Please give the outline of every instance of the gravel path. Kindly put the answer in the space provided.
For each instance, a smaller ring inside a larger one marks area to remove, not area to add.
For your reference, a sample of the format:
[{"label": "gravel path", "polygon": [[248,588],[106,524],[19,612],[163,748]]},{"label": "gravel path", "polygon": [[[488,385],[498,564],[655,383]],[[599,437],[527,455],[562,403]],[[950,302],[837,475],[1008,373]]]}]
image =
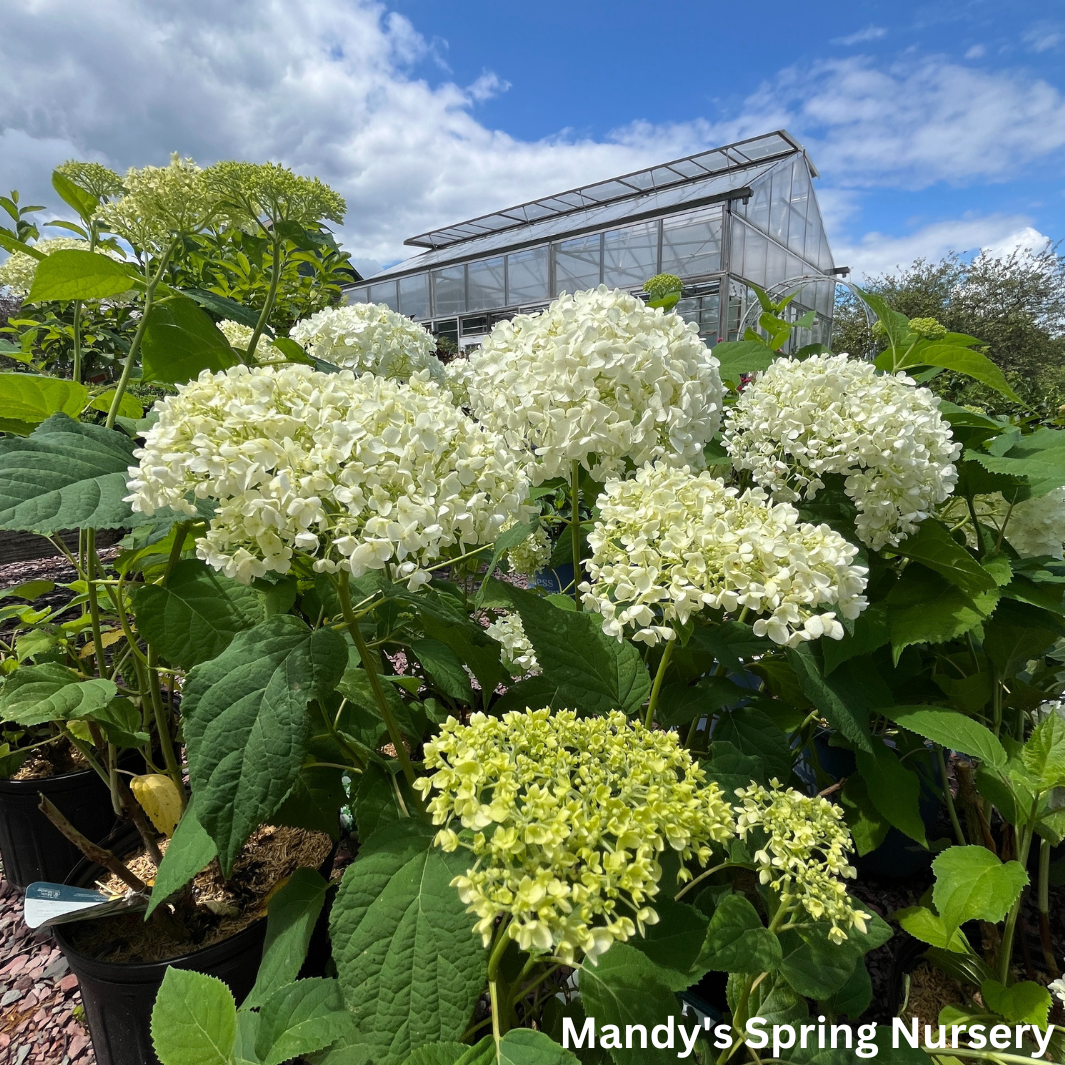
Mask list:
[{"label": "gravel path", "polygon": [[81,999],[76,980],[49,931],[35,933],[22,922],[22,895],[5,881],[0,881],[0,1065],[96,1065],[87,1028],[79,1019],[82,1014]]}]

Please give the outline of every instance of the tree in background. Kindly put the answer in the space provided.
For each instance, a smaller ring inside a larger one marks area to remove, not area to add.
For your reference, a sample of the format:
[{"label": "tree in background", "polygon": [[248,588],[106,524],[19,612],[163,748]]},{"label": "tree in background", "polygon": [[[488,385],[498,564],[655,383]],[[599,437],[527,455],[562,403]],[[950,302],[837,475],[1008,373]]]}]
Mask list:
[{"label": "tree in background", "polygon": [[[1004,257],[983,253],[967,263],[955,252],[935,263],[921,258],[905,269],[868,279],[863,287],[909,318],[935,318],[950,331],[978,337],[986,344],[985,353],[1003,370],[1014,389],[1028,403],[1046,413],[1056,412],[1065,401],[1065,257],[1049,244],[1038,253],[1018,250]],[[882,349],[887,341],[873,336],[860,302],[850,293],[836,303],[832,350],[858,353]],[[958,403],[981,405],[991,397],[984,386],[960,375],[944,372],[929,383],[934,390]]]}]

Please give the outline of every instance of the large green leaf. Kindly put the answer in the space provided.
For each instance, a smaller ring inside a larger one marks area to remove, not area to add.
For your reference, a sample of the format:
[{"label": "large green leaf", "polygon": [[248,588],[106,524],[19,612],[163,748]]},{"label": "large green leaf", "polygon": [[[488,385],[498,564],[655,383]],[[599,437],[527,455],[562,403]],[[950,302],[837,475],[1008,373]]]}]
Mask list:
[{"label": "large green leaf", "polygon": [[80,681],[74,671],[55,663],[46,663],[36,666],[24,667],[9,675],[0,689],[0,719],[28,727],[50,722],[89,717],[106,706],[117,694],[117,688],[112,681],[100,678]]},{"label": "large green leaf", "polygon": [[156,302],[149,312],[142,343],[143,376],[144,380],[178,384],[193,380],[204,370],[219,371],[235,365],[239,361],[225,337],[194,301],[185,296],[175,295]]},{"label": "large green leaf", "polygon": [[816,929],[804,932],[788,931],[781,934],[780,940],[783,956],[780,965],[780,974],[798,994],[815,999],[825,999],[841,990],[851,977],[860,959],[855,952],[842,949]]},{"label": "large green leaf", "polygon": [[264,1065],[281,1065],[297,1057],[323,1049],[351,1031],[352,1019],[344,1004],[337,981],[331,979],[311,978],[290,983],[277,989],[262,1006],[255,1042],[256,1057]]},{"label": "large green leaf", "polygon": [[305,959],[312,932],[324,904],[329,884],[316,869],[302,868],[297,870],[269,901],[265,945],[255,984],[241,1005],[242,1009],[262,1006],[269,997],[296,979]]},{"label": "large green leaf", "polygon": [[667,685],[662,688],[656,711],[657,721],[663,726],[672,727],[690,722],[704,716],[710,716],[724,707],[738,702],[751,695],[750,689],[742,689],[727,677],[704,677],[694,685],[680,684]]},{"label": "large green leaf", "polygon": [[56,300],[101,299],[115,296],[127,291],[141,283],[132,266],[118,262],[103,253],[76,249],[54,251],[38,264],[27,302],[32,303]]},{"label": "large green leaf", "polygon": [[709,919],[693,906],[662,896],[653,901],[659,919],[657,924],[647,926],[644,935],[631,940],[631,945],[652,960],[660,970],[660,976],[666,980],[674,991],[681,991],[695,983],[707,970],[696,965],[706,934]]},{"label": "large green leaf", "polygon": [[715,909],[703,944],[696,965],[710,970],[726,972],[741,971],[772,971],[779,965],[782,957],[781,945],[776,935],[764,926],[754,906],[741,893],[725,896]]},{"label": "large green leaf", "polygon": [[1065,635],[1065,620],[1050,612],[1023,602],[1007,599],[1000,603],[984,630],[983,649],[1004,680],[1022,671],[1030,660],[1041,655]]},{"label": "large green leaf", "polygon": [[713,735],[715,742],[727,743],[742,754],[759,758],[768,774],[785,781],[790,777],[795,756],[786,734],[766,713],[755,707],[742,707],[733,711],[721,713],[715,723]]},{"label": "large green leaf", "polygon": [[[643,1025],[649,1036],[656,1025],[665,1024],[667,1019],[677,1012],[676,1000],[666,980],[652,961],[639,951],[625,943],[615,943],[594,965],[586,961],[579,965],[577,979],[585,1011],[599,1025],[617,1025],[623,1038],[627,1025]],[[638,1040],[632,1049],[610,1049],[611,1058],[619,1065],[637,1065],[646,1061],[666,1060],[665,1053],[641,1048]],[[669,1060],[675,1060],[675,1052],[668,1052]]]},{"label": "large green leaf", "polygon": [[[986,356],[969,348],[943,342],[934,342],[916,348],[912,357],[897,365],[895,369],[908,368],[922,365],[942,368],[967,375],[1015,401],[1021,401],[1008,383],[1001,369]],[[890,369],[883,354],[876,361],[877,368]]]},{"label": "large green leaf", "polygon": [[1055,712],[1050,712],[1039,723],[1025,744],[1022,754],[1023,765],[1044,790],[1065,786],[1065,719]]},{"label": "large green leaf", "polygon": [[193,971],[168,967],[152,1010],[151,1031],[155,1052],[163,1065],[231,1065],[236,1036],[237,1019],[235,1003],[227,986],[219,979]]},{"label": "large green leaf", "polygon": [[990,616],[998,600],[997,588],[973,598],[934,571],[916,563],[910,563],[888,595],[886,604],[893,651],[896,659],[907,646],[920,643],[940,644],[973,630]]},{"label": "large green leaf", "polygon": [[601,713],[618,708],[629,714],[636,712],[649,697],[651,686],[650,676],[636,648],[628,641],[620,642],[603,634],[599,616],[561,609],[531,593],[507,586],[506,591],[522,620],[524,630],[533,647],[545,678],[558,684],[559,698],[563,705],[589,713]]},{"label": "large green leaf", "polygon": [[51,178],[53,187],[63,200],[76,211],[87,224],[99,206],[99,201],[96,196],[83,189],[58,170],[54,170]]},{"label": "large green leaf", "polygon": [[473,699],[469,678],[461,660],[453,650],[441,641],[429,638],[412,640],[411,647],[430,679],[444,694],[461,703],[471,704]]},{"label": "large green leaf", "polygon": [[360,1044],[370,1049],[375,1065],[398,1065],[418,1045],[439,1040],[460,1040],[485,982],[486,952],[472,930],[472,922],[450,881],[467,870],[470,858],[462,850],[449,855],[431,846],[433,829],[408,819],[379,831],[366,842],[358,858],[346,870],[332,910],[330,924],[334,958],[345,1001],[354,1016]]},{"label": "large green leaf", "polygon": [[131,602],[141,633],[169,663],[187,669],[216,657],[230,644],[238,632],[246,630],[263,620],[264,610],[260,597],[252,588],[222,575],[198,559],[185,559],[176,564],[166,584],[141,584],[132,589]]},{"label": "large green leaf", "polygon": [[[258,322],[260,310],[204,289],[182,289],[181,293],[222,318],[237,322],[254,329]],[[264,332],[265,338],[269,339],[274,335],[272,330],[268,325]]]},{"label": "large green leaf", "polygon": [[910,535],[895,549],[897,553],[920,562],[925,566],[937,572],[972,597],[991,590],[997,586],[995,579],[969,552],[952,537],[946,526],[932,518],[920,523],[916,533]]},{"label": "large green leaf", "polygon": [[0,528],[50,535],[61,530],[88,528],[106,529],[128,527],[144,520],[140,515],[134,516],[127,502],[127,468],[135,463],[132,453],[136,445],[126,434],[91,424],[77,422],[59,412],[46,419],[28,438],[0,438]]},{"label": "large green leaf", "polygon": [[335,629],[310,630],[299,618],[282,614],[238,635],[220,656],[196,667],[189,673],[182,707],[192,787],[196,795],[198,819],[215,841],[223,869],[227,876],[248,835],[276,811],[296,781],[313,731],[306,704],[333,691],[347,663],[347,646]]},{"label": "large green leaf", "polygon": [[215,843],[201,825],[190,802],[183,814],[166,850],[155,877],[146,916],[150,917],[155,908],[187,883],[207,866],[218,855]]},{"label": "large green leaf", "polygon": [[872,751],[872,743],[868,727],[871,704],[861,676],[844,676],[841,669],[826,677],[823,659],[818,650],[808,642],[788,651],[788,658],[800,681],[803,692],[834,728],[861,749]]},{"label": "large green leaf", "polygon": [[0,429],[8,428],[7,423],[18,423],[10,428],[22,434],[21,426],[25,427],[25,433],[30,432],[33,427],[57,412],[76,417],[84,408],[88,400],[88,390],[81,384],[67,380],[40,375],[0,372]]},{"label": "large green leaf", "polygon": [[744,374],[767,369],[780,355],[765,344],[754,341],[728,341],[719,343],[712,348],[712,355],[720,361],[719,374],[723,380],[736,384]]},{"label": "large green leaf", "polygon": [[882,742],[874,742],[871,751],[860,750],[856,752],[857,768],[865,780],[870,798],[874,806],[892,825],[924,847],[928,845],[919,807],[920,783],[915,774],[906,769],[895,754]]},{"label": "large green leaf", "polygon": [[1037,497],[1065,484],[1065,431],[1045,427],[1027,436],[1004,434],[990,446],[989,452],[970,450],[965,453],[965,459],[977,462],[990,472],[1025,479],[1030,486],[1032,495]]},{"label": "large green leaf", "polygon": [[930,706],[897,706],[888,708],[884,712],[889,718],[905,728],[944,747],[979,759],[987,765],[999,769],[1005,766],[1007,758],[1006,752],[999,741],[988,728],[959,712]]},{"label": "large green leaf", "polygon": [[896,911],[894,917],[903,929],[916,938],[930,945],[954,953],[963,954],[971,950],[967,938],[959,927],[949,935],[942,918],[925,907],[915,906]]},{"label": "large green leaf", "polygon": [[763,758],[756,754],[744,753],[731,742],[722,740],[710,743],[710,760],[700,762],[709,781],[714,781],[721,787],[726,796],[732,796],[737,788],[749,786],[752,781],[768,785],[771,774],[767,771]]},{"label": "large green leaf", "polygon": [[981,985],[981,993],[987,1007],[1000,1014],[1013,1024],[1033,1024],[1044,1030],[1047,1025],[1049,1012],[1052,1002],[1050,994],[1046,987],[1033,981],[1022,981],[1007,987],[995,980],[984,980]]},{"label": "large green leaf", "polygon": [[938,856],[932,864],[936,879],[933,889],[933,901],[944,924],[945,933],[948,938],[966,921],[979,919],[995,923],[1002,920],[1028,881],[1028,875],[1018,861],[1003,862],[989,850],[981,846],[964,846],[952,846]]}]

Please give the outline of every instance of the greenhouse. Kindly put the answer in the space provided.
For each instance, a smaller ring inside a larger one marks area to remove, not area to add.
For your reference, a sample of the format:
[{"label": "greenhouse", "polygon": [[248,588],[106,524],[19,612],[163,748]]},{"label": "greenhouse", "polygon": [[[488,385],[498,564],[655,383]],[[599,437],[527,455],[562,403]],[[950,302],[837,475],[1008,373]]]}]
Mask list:
[{"label": "greenhouse", "polygon": [[846,271],[835,266],[812,181],[819,173],[802,146],[783,130],[542,198],[411,237],[404,242],[420,251],[347,291],[348,301],[386,304],[466,348],[479,343],[496,321],[543,308],[555,295],[600,285],[639,292],[646,279],[660,272],[678,275],[684,282],[684,297],[677,309],[709,342],[736,338],[753,299],[752,284],[768,289],[802,285],[792,313],[817,312],[811,329],[797,331],[794,344],[826,341],[830,335],[835,276]]}]

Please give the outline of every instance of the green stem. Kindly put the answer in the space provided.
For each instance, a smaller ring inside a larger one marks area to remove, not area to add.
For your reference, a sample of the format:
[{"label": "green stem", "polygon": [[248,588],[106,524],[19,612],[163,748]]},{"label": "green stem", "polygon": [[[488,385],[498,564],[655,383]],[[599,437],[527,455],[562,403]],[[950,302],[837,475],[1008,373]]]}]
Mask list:
[{"label": "green stem", "polygon": [[654,721],[654,716],[662,685],[676,639],[676,637],[666,643],[653,684],[649,700],[645,721],[645,727],[650,729]]},{"label": "green stem", "polygon": [[159,740],[168,774],[174,782],[180,795],[183,810],[187,804],[184,783],[171,738],[166,709],[163,704],[155,648],[149,644],[147,658],[148,675],[151,700]]},{"label": "green stem", "polygon": [[949,782],[945,758],[942,747],[936,743],[935,748],[939,766],[944,797],[953,829],[955,833],[958,844],[962,846],[966,845],[967,841],[961,828]]},{"label": "green stem", "polygon": [[1047,838],[1041,838],[1037,882],[1037,903],[1040,919],[1040,933],[1045,962],[1052,976],[1057,977],[1059,971],[1054,953],[1049,920],[1049,880],[1051,845]]},{"label": "green stem", "polygon": [[[1002,939],[998,979],[1004,985],[1008,985],[1009,981],[1015,932],[1024,899],[1025,891],[1021,890],[1007,917]],[[1033,803],[1028,822],[1019,835],[1016,858],[1022,868],[1026,868],[1028,855],[1033,834],[1032,828],[1041,797],[1037,795]]]},{"label": "green stem", "polygon": [[396,753],[397,758],[408,782],[413,785],[416,775],[403,741],[402,733],[387,702],[380,681],[380,658],[368,648],[360,630],[351,602],[349,587],[349,575],[347,571],[341,571],[339,578],[335,583],[348,629],[359,655]]},{"label": "green stem", "polygon": [[81,383],[82,363],[81,338],[81,322],[82,300],[75,300],[73,304],[74,315],[73,320],[73,344],[74,348],[73,355],[72,380],[76,383]]},{"label": "green stem", "polygon": [[570,521],[574,582],[573,594],[577,608],[581,609],[580,591],[579,593],[581,555],[580,546],[579,491],[579,461],[573,461],[571,467],[571,517]]},{"label": "green stem", "polygon": [[88,529],[86,535],[87,592],[94,646],[94,656],[98,673],[103,679],[109,677],[103,644],[98,595],[95,583],[96,573],[95,529]]},{"label": "green stem", "polygon": [[176,239],[168,246],[159,263],[156,272],[146,284],[143,312],[124,362],[123,367],[105,423],[107,428],[113,428],[132,372],[133,364],[140,348],[153,303],[156,289],[161,282],[168,263],[177,244]]},{"label": "green stem", "polygon": [[280,277],[280,256],[281,238],[274,232],[273,237],[272,276],[265,302],[248,345],[248,355],[254,357],[258,342],[265,329],[267,323],[274,306]]},{"label": "green stem", "polygon": [[496,941],[491,952],[488,965],[488,980],[491,1003],[493,1036],[498,1049],[504,1031],[502,1029],[507,1019],[500,1016],[498,983],[499,967],[509,941],[506,931],[510,920],[503,920],[496,933]]}]

